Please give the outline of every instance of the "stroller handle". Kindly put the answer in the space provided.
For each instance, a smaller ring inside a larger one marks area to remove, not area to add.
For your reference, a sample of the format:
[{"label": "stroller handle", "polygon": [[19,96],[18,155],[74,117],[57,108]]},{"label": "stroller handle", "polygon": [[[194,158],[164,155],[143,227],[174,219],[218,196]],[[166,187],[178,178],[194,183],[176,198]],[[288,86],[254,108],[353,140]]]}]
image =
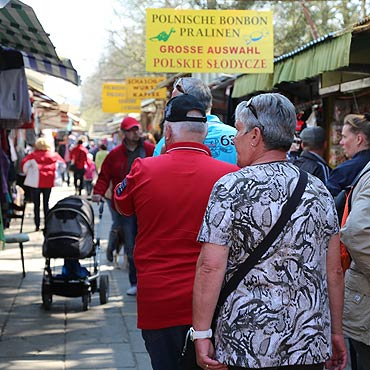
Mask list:
[{"label": "stroller handle", "polygon": [[104,208],[104,200],[101,200],[99,207],[99,219],[101,219],[103,214]]},{"label": "stroller handle", "polygon": [[100,246],[101,228],[101,222],[103,214],[104,208],[104,202],[102,199],[99,205],[99,213],[98,218],[99,216],[99,221],[97,226],[97,230],[96,245],[99,246]]}]

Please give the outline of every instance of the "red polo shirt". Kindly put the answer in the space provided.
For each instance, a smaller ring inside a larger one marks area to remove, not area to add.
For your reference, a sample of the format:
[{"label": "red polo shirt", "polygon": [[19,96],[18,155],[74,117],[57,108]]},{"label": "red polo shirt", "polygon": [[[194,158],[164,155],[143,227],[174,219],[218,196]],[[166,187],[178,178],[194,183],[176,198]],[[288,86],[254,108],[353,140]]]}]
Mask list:
[{"label": "red polo shirt", "polygon": [[237,171],[238,167],[212,158],[207,145],[190,142],[182,142],[171,145],[165,154],[155,157],[136,159],[126,180],[117,186],[114,193],[117,210],[122,213],[128,215],[135,213],[138,221],[138,232],[135,245],[134,256],[138,280],[137,302],[138,306],[138,327],[144,329],[157,329],[181,325],[188,325],[192,323],[192,293],[196,264],[201,245],[196,240],[211,190],[215,182],[226,173]]}]

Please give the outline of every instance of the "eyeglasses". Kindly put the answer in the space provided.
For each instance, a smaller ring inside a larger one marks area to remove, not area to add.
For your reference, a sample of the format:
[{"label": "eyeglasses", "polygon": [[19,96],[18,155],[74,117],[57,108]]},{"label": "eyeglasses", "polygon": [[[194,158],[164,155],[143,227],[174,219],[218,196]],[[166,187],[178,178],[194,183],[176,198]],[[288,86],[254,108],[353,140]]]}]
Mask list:
[{"label": "eyeglasses", "polygon": [[249,109],[252,113],[261,127],[260,127],[263,134],[264,129],[264,126],[259,120],[255,106],[252,103],[253,98],[251,98],[247,103],[245,107]]},{"label": "eyeglasses", "polygon": [[174,88],[175,89],[179,91],[180,93],[184,94],[186,93],[185,90],[183,86],[183,78],[180,78],[176,80],[173,86]]},{"label": "eyeglasses", "polygon": [[247,102],[246,107],[247,109],[248,107],[258,122],[258,119],[259,121],[256,109],[252,103],[252,98]]}]

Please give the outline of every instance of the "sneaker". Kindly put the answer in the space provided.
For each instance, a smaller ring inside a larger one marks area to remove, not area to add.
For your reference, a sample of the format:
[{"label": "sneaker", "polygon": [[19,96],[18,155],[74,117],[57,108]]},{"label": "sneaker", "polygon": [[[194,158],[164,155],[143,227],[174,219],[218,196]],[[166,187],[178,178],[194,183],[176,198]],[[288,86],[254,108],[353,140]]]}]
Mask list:
[{"label": "sneaker", "polygon": [[137,286],[134,286],[134,285],[130,287],[126,292],[127,295],[132,296],[136,296],[137,292]]}]

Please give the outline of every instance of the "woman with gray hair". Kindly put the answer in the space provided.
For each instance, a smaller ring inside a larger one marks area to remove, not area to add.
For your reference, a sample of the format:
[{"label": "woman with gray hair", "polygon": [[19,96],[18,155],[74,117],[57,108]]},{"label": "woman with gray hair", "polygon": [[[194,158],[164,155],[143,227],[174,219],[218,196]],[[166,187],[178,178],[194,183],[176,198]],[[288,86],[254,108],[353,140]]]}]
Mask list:
[{"label": "woman with gray hair", "polygon": [[[195,341],[198,365],[204,369],[244,369],[248,368],[271,369],[320,370],[326,365],[332,369],[345,369],[347,357],[342,330],[343,278],[340,265],[339,246],[339,227],[333,199],[322,182],[310,174],[301,174],[297,167],[286,161],[286,152],[290,147],[294,137],[296,118],[294,106],[288,99],[280,94],[262,94],[239,104],[235,111],[237,135],[234,140],[238,157],[239,171],[226,175],[216,182],[210,197],[198,238],[203,244],[197,265],[193,297],[193,338],[203,338]],[[222,286],[239,273],[240,265],[255,258],[248,272],[241,274],[241,280],[220,306],[215,322],[214,335],[215,347],[209,337],[212,319]],[[268,243],[264,240],[281,216],[288,213],[287,203],[295,193],[296,185],[304,191],[301,196],[295,197],[298,205],[289,207],[291,211],[285,223],[279,222],[280,229]],[[266,245],[266,251],[256,258],[256,254],[262,243]],[[307,185],[301,184],[301,177],[307,179]]]}]

